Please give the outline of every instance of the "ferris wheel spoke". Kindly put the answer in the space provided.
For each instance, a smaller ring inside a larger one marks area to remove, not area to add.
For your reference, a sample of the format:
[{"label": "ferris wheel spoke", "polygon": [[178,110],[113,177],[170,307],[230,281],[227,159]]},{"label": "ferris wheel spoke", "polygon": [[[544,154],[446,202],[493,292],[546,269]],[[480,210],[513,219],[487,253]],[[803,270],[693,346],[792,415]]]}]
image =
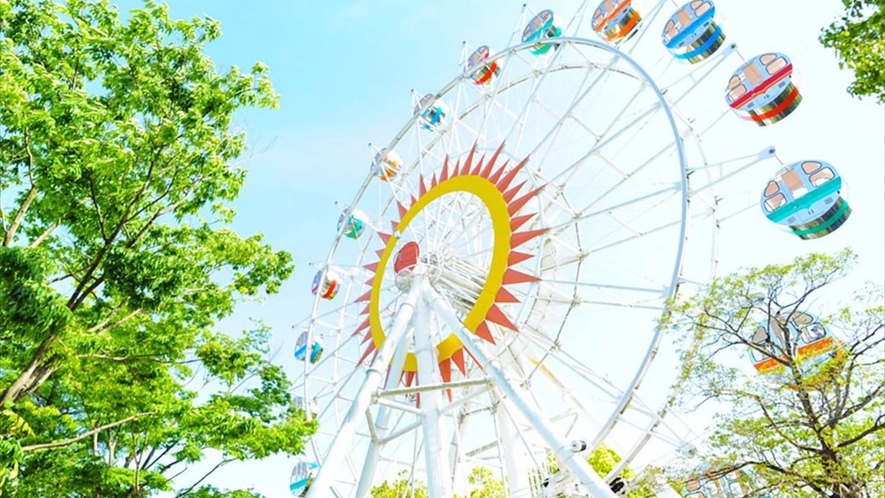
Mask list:
[{"label": "ferris wheel spoke", "polygon": [[561,58],[563,52],[558,49],[548,61],[544,61],[545,69],[540,76],[533,80],[531,91],[522,110],[518,112],[513,127],[507,132],[505,136],[512,136],[514,132],[518,130],[515,145],[516,150],[521,150],[520,146],[523,133],[523,128],[525,124],[531,104],[536,101],[537,93],[542,86],[549,73],[549,70],[553,64]]},{"label": "ferris wheel spoke", "polygon": [[575,224],[583,222],[591,218],[613,212],[620,209],[643,203],[650,200],[663,196],[668,196],[663,200],[665,201],[671,197],[678,194],[676,186],[657,190],[633,199],[608,206],[590,212],[586,212],[593,204],[588,205],[577,213],[575,217],[564,222],[551,227],[551,232],[558,233],[562,230],[567,229]]},{"label": "ferris wheel spoke", "polygon": [[[594,253],[598,253],[636,240],[649,235],[671,228],[681,225],[682,219],[664,223],[658,226],[642,231],[630,230],[634,233],[628,237],[624,237],[603,245],[589,248],[587,252]],[[711,213],[705,212],[693,214],[692,218],[697,219],[709,217]]]},{"label": "ferris wheel spoke", "polygon": [[[617,58],[613,57],[609,64],[586,89],[575,98],[567,109],[561,114],[559,119],[543,137],[538,141],[536,146],[528,152],[529,156],[535,155],[539,149],[543,146],[550,140],[554,142],[567,119],[571,119],[580,122],[573,114],[574,110],[590,93],[596,87],[597,83],[608,74],[605,70],[616,62]],[[581,82],[578,86],[579,89],[584,86],[595,71],[593,66],[589,66]],[[550,114],[556,118],[557,114],[539,102],[537,103]],[[599,136],[593,133],[586,125],[585,129],[589,132],[598,140]]]}]

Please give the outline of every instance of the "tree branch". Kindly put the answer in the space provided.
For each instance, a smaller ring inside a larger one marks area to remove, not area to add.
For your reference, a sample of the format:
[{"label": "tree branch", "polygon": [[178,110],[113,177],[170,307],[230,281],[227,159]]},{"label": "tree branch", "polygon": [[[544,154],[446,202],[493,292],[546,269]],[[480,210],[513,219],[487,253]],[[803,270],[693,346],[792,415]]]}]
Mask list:
[{"label": "tree branch", "polygon": [[836,445],[837,448],[843,448],[851,445],[880,430],[885,429],[885,415],[880,415],[873,424],[873,425],[855,436]]},{"label": "tree branch", "polygon": [[3,242],[3,246],[10,247],[14,238],[16,232],[20,226],[31,204],[37,196],[38,192],[33,176],[34,159],[30,147],[29,133],[25,132],[24,136],[25,140],[25,146],[28,158],[28,173],[31,186],[23,201],[15,215],[9,228],[5,230],[5,234]]},{"label": "tree branch", "polygon": [[57,228],[58,224],[57,222],[54,222],[48,226],[46,230],[33,241],[29,246],[31,248],[36,248],[48,238],[54,231]]},{"label": "tree branch", "polygon": [[119,426],[142,417],[153,415],[155,412],[138,413],[124,419],[98,427],[72,438],[61,441],[24,446],[20,449],[25,452],[56,448],[66,446],[87,438],[91,437],[99,432]]},{"label": "tree branch", "polygon": [[176,498],[180,498],[188,494],[193,491],[196,486],[197,486],[222,466],[234,460],[233,458],[224,459],[220,462],[197,481],[184,491],[176,495]]},{"label": "tree branch", "polygon": [[112,323],[111,320],[116,312],[115,310],[104,320],[87,331],[90,333],[101,333],[107,330],[115,328],[132,319],[141,314],[143,310],[137,309],[127,315]]}]

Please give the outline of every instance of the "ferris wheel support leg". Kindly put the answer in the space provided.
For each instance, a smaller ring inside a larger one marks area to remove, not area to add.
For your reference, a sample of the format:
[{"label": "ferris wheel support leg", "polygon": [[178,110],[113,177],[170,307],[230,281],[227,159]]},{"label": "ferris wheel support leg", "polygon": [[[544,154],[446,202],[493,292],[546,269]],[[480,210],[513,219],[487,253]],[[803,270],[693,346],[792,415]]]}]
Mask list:
[{"label": "ferris wheel support leg", "polygon": [[559,461],[577,477],[583,487],[595,498],[618,498],[604,482],[577,453],[573,453],[568,442],[561,439],[557,436],[551,424],[541,412],[535,409],[521,396],[497,361],[490,358],[474,339],[474,334],[465,327],[450,304],[436,292],[430,289],[428,284],[428,298],[434,311],[452,330],[477,361],[481,363],[484,370],[492,379],[497,386],[529,422],[534,425],[538,433],[554,452]]},{"label": "ferris wheel support leg", "polygon": [[[379,460],[380,450],[384,443],[373,440],[369,444],[366,457],[366,461],[357,488],[356,498],[365,498],[371,489],[373,477]],[[384,387],[385,391],[394,388],[400,383],[409,343],[405,337],[401,337],[397,346],[389,372]],[[389,430],[387,424],[390,417],[391,408],[382,404],[379,408],[375,424],[375,431],[379,439],[388,435]]]},{"label": "ferris wheel support leg", "polygon": [[[452,486],[447,459],[443,457],[444,453],[441,418],[442,419],[440,391],[425,391],[421,399],[422,415],[429,498],[450,498],[452,491]],[[427,302],[423,299],[416,304],[414,336],[418,363],[418,377],[421,383],[433,384],[437,383],[436,367],[438,363],[434,353],[435,347],[430,337],[431,325]],[[414,281],[413,286],[420,283]]]},{"label": "ferris wheel support leg", "polygon": [[317,475],[308,492],[307,498],[324,498],[330,496],[335,473],[339,471],[346,453],[350,449],[353,436],[364,419],[366,411],[370,405],[374,394],[384,379],[384,373],[395,349],[401,341],[410,324],[421,290],[420,285],[413,285],[408,294],[405,301],[398,310],[392,327],[384,342],[378,350],[378,354],[366,372],[366,376],[355,397],[345,418],[331,444],[328,452],[322,462]]}]

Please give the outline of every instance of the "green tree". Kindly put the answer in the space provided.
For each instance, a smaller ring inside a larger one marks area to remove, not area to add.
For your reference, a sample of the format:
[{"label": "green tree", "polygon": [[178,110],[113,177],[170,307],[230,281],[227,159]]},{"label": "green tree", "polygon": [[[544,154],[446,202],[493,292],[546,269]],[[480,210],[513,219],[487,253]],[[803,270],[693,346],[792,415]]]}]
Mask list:
[{"label": "green tree", "polygon": [[[815,254],[800,257],[790,264],[753,268],[715,280],[706,292],[674,306],[673,327],[687,330],[704,346],[693,364],[687,392],[681,401],[690,407],[712,399],[724,404],[708,443],[709,451],[695,472],[702,473],[704,468],[721,469],[720,475],[740,468],[759,478],[758,493],[796,497],[859,498],[865,496],[885,496],[885,352],[885,297],[880,286],[871,285],[858,292],[851,304],[820,320],[839,341],[838,355],[818,365],[802,356],[797,346],[803,335],[794,332],[770,334],[756,324],[772,323],[772,330],[790,331],[790,322],[802,312],[823,316],[824,290],[846,275],[856,258],[850,250],[834,256]],[[780,373],[748,376],[733,366],[735,353],[743,354],[752,349],[759,362],[768,361],[778,366]]]},{"label": "green tree", "polygon": [[848,88],[849,93],[855,96],[873,96],[881,103],[885,103],[885,34],[885,11],[885,0],[843,0],[846,10],[845,15],[825,28],[820,35],[820,42],[826,47],[835,49],[841,68],[847,68],[855,72],[855,80]]},{"label": "green tree", "polygon": [[475,467],[468,477],[468,481],[472,487],[468,498],[506,498],[503,482],[495,477],[494,473],[491,469],[484,467]]},{"label": "green tree", "polygon": [[370,489],[370,496],[373,498],[428,498],[428,492],[427,485],[421,481],[411,479],[407,470],[401,470],[398,476],[399,478],[393,482],[385,481],[381,484]]},{"label": "green tree", "polygon": [[[203,458],[207,449],[219,450],[223,462],[301,451],[304,439],[314,428],[295,415],[283,369],[268,362],[268,331],[260,325],[233,338],[218,331],[218,323],[232,313],[237,301],[276,292],[293,269],[290,254],[273,250],[259,235],[243,238],[228,228],[246,171],[232,163],[245,151],[245,137],[232,126],[236,111],[250,107],[275,107],[277,100],[263,64],[245,73],[234,67],[221,73],[204,53],[204,46],[221,35],[218,22],[207,18],[171,20],[165,6],[148,1],[124,21],[106,0],[0,0],[0,395],[0,494],[6,495],[138,497],[173,488],[170,477]],[[179,490],[178,496],[248,496],[249,492],[223,492],[199,483]]]},{"label": "green tree", "polygon": [[[626,497],[631,498],[642,498],[654,496],[652,479],[658,473],[644,473],[640,477],[631,469],[627,467],[608,483],[615,493],[627,488]],[[587,462],[599,476],[604,477],[615,468],[622,459],[614,449],[602,444],[592,451],[588,457]],[[548,471],[551,476],[559,471],[559,465],[554,453],[548,453]],[[568,495],[560,495],[561,498],[568,498]],[[539,479],[531,480],[540,482]]]}]

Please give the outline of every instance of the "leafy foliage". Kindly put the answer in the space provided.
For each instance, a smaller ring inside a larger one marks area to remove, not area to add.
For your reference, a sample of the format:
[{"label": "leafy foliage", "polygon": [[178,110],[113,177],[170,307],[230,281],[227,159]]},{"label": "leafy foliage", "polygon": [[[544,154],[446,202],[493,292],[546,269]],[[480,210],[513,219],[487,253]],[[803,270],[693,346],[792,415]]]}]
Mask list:
[{"label": "leafy foliage", "polygon": [[852,70],[856,78],[847,90],[854,96],[873,96],[881,103],[885,103],[885,32],[885,0],[843,0],[846,10],[844,17],[824,28],[819,41],[826,47],[835,49],[839,59],[840,67]]},{"label": "leafy foliage", "polygon": [[372,488],[369,493],[372,498],[428,498],[428,490],[426,484],[421,481],[411,479],[406,469],[399,472],[399,478],[392,483],[385,481],[381,484]]},{"label": "leafy foliage", "polygon": [[[821,314],[823,290],[848,273],[856,257],[848,250],[833,256],[814,254],[801,257],[790,264],[753,268],[715,280],[707,292],[673,307],[673,327],[688,330],[702,345],[700,359],[695,359],[683,404],[693,406],[714,399],[724,405],[708,444],[710,452],[701,466],[720,470],[722,474],[741,468],[761,479],[757,491],[796,497],[829,497],[854,498],[885,495],[885,482],[882,478],[885,461],[885,320],[885,296],[880,286],[871,285],[855,294],[852,304],[821,320],[842,341],[837,354],[814,369],[798,353],[797,340],[787,333],[779,341],[769,337],[764,345],[754,341],[757,322],[771,322],[786,330],[788,318],[801,311]],[[780,364],[782,374],[747,376],[726,361],[726,354],[750,350]]]},{"label": "leafy foliage", "polygon": [[[293,270],[291,256],[264,243],[260,234],[243,238],[228,228],[234,214],[229,204],[238,196],[246,171],[234,163],[246,149],[245,135],[232,126],[236,111],[249,107],[275,108],[277,101],[265,67],[259,63],[246,73],[236,67],[220,72],[204,53],[204,46],[222,35],[218,23],[211,19],[171,20],[166,7],[149,0],[124,21],[107,0],[0,0],[0,304],[0,491],[1,495],[137,497],[172,489],[171,475],[204,458],[207,448],[220,451],[223,462],[299,451],[314,427],[296,416],[284,371],[268,361],[268,331],[259,324],[235,338],[216,330],[241,298],[276,292]],[[221,491],[198,484],[178,491],[178,496],[225,497],[255,496],[249,491]]]}]

